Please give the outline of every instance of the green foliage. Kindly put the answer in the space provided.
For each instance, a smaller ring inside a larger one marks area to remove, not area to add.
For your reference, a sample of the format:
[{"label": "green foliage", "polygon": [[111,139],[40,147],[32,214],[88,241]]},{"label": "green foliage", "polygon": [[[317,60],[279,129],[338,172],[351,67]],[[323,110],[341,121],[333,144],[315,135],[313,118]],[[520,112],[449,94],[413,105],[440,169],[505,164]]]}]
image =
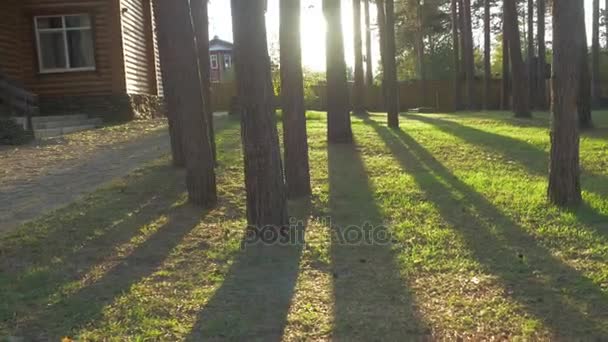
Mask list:
[{"label": "green foliage", "polygon": [[[600,61],[599,59],[600,65],[600,79],[605,81],[608,80],[608,52],[603,51],[600,55]],[[590,62],[590,66],[591,68],[591,64]]]},{"label": "green foliage", "polygon": [[315,87],[320,84],[326,82],[326,76],[325,72],[321,72],[304,69],[303,73],[304,81],[304,96],[305,108],[310,109],[318,109],[320,106],[319,100],[320,102],[319,96],[317,95]]},{"label": "green foliage", "polygon": [[9,118],[0,118],[0,145],[19,145],[27,143],[33,139],[32,133],[25,130],[22,126],[18,124],[13,120]]},{"label": "green foliage", "polygon": [[398,77],[400,79],[416,79],[420,78],[416,45],[421,35],[424,45],[424,66],[427,79],[445,78],[450,71],[451,67],[451,41],[449,0],[404,0],[396,2],[396,21]]},{"label": "green foliage", "polygon": [[495,40],[492,45],[491,72],[494,77],[501,78],[502,76],[503,51],[502,46],[502,33],[496,36]]}]

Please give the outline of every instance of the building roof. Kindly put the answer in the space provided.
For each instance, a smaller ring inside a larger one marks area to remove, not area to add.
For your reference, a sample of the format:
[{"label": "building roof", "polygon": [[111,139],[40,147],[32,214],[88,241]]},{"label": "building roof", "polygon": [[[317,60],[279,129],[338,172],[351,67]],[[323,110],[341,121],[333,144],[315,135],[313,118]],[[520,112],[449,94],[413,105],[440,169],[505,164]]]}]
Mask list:
[{"label": "building roof", "polygon": [[230,42],[221,39],[217,36],[213,36],[215,37],[209,42],[209,50],[212,51],[232,51],[233,49],[233,44]]}]

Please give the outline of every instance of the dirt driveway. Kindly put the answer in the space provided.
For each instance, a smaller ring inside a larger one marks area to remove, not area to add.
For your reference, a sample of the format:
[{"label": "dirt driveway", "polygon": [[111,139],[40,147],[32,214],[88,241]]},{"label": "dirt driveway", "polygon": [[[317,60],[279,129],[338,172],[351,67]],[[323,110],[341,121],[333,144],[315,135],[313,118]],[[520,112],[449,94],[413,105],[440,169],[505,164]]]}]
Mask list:
[{"label": "dirt driveway", "polygon": [[80,196],[93,190],[117,177],[123,176],[144,163],[157,158],[169,152],[170,146],[165,120],[152,120],[150,121],[137,121],[74,134],[58,138],[40,141],[25,146],[15,147],[0,147],[0,234],[10,232],[23,223],[49,211],[68,204]]}]

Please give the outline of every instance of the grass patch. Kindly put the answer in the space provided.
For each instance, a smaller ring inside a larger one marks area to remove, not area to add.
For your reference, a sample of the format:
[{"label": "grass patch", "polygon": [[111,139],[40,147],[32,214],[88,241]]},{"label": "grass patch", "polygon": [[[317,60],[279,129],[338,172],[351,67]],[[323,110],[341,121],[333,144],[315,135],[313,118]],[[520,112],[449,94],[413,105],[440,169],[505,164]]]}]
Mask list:
[{"label": "grass patch", "polygon": [[[608,190],[607,178],[608,124],[606,113],[596,113],[596,130],[583,133],[581,145],[585,205],[578,210],[562,211],[548,205],[545,199],[549,142],[547,114],[536,113],[533,120],[512,119],[508,113],[411,114],[402,116],[402,129],[387,129],[384,115],[352,119],[356,145],[327,145],[324,113],[310,112],[308,126],[314,196],[290,203],[290,213],[305,226],[306,243],[287,246],[243,246],[244,192],[238,122],[227,119],[218,135],[219,166],[217,170],[220,200],[219,207],[206,213],[185,203],[183,173],[169,167],[165,157],[71,205],[21,227],[16,234],[0,239],[0,336],[44,340],[68,336],[84,340],[328,340],[410,340],[423,339],[602,340],[608,338]],[[388,229],[390,239],[386,244],[347,244],[340,240],[353,225]]]}]

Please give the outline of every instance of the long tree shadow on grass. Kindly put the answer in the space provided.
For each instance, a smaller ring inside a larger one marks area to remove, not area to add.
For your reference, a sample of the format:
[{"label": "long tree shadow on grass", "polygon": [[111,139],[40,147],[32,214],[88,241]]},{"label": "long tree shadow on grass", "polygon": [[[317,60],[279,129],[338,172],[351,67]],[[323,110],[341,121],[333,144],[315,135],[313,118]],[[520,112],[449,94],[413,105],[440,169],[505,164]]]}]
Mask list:
[{"label": "long tree shadow on grass", "polygon": [[[421,340],[430,336],[430,331],[420,318],[412,294],[407,287],[407,280],[402,277],[395,255],[391,248],[390,229],[385,230],[383,217],[374,197],[369,179],[357,147],[352,145],[330,145],[328,149],[329,195],[329,214],[331,233],[331,247],[330,252],[333,271],[334,323],[332,334],[333,339],[346,341],[355,340]],[[377,233],[364,238],[367,233]]]},{"label": "long tree shadow on grass", "polygon": [[[452,135],[470,143],[497,152],[506,157],[515,159],[532,174],[544,176],[548,174],[548,168],[549,156],[547,152],[527,142],[506,136],[485,131],[458,123],[454,121],[419,115],[407,115],[409,119],[415,120],[429,124],[448,134]],[[583,181],[587,180],[593,187],[587,185],[585,190],[601,194],[608,194],[608,180],[605,176],[591,173],[584,173]],[[606,185],[598,189],[597,185]]]},{"label": "long tree shadow on grass", "polygon": [[595,284],[579,272],[556,258],[546,249],[538,245],[535,239],[509,218],[504,215],[480,194],[457,178],[409,135],[400,130],[393,131],[381,126],[376,122],[368,120],[390,149],[405,171],[411,173],[417,183],[425,192],[429,200],[435,203],[444,220],[462,235],[469,248],[489,273],[496,275],[507,289],[510,296],[518,302],[528,313],[541,320],[558,339],[584,339],[603,338],[608,337],[608,296]]},{"label": "long tree shadow on grass", "polygon": [[[223,340],[246,341],[281,341],[283,336],[299,272],[299,264],[302,251],[305,228],[310,212],[310,201],[306,199],[291,203],[290,210],[292,217],[288,240],[284,240],[279,243],[266,243],[248,236],[243,239],[240,252],[236,257],[221,285],[202,309],[190,334],[186,340],[191,341],[210,341]],[[271,240],[276,237],[268,236]]]},{"label": "long tree shadow on grass", "polygon": [[18,231],[0,240],[0,250],[2,254],[0,265],[0,321],[13,325],[12,320],[20,318],[45,307],[49,304],[49,297],[67,284],[79,280],[96,265],[106,259],[119,246],[127,242],[140,233],[139,228],[159,216],[159,211],[165,209],[178,200],[181,193],[179,185],[181,177],[175,175],[175,170],[166,165],[155,165],[127,177],[120,183],[95,193],[80,201],[50,214],[43,219],[24,226]]},{"label": "long tree shadow on grass", "polygon": [[485,131],[458,123],[450,120],[446,120],[419,115],[408,115],[407,118],[429,124],[448,134],[452,135],[474,145],[480,146],[484,149],[489,149],[509,158],[515,158],[524,167],[530,172],[536,175],[545,175],[548,171],[548,153],[531,144],[521,140]]},{"label": "long tree shadow on grass", "polygon": [[[488,132],[468,126],[460,124],[450,120],[445,120],[417,115],[408,115],[408,118],[430,124],[444,132],[452,135],[485,149],[490,149],[499,153],[509,159],[515,159],[528,171],[533,174],[540,176],[546,176],[548,173],[548,164],[549,156],[547,152],[533,145],[521,140],[501,135]],[[586,204],[579,210],[572,210],[580,222],[587,225],[597,233],[608,238],[608,229],[597,225],[596,223],[605,222],[606,216],[600,213]],[[608,177],[583,171],[582,180],[582,186],[585,191],[602,196],[608,196]]]},{"label": "long tree shadow on grass", "polygon": [[[162,253],[170,251],[171,245],[176,243],[174,234],[187,233],[188,220],[167,223],[123,261],[116,255],[119,250],[136,243],[146,235],[147,225],[167,215],[178,215],[177,209],[168,209],[183,198],[183,172],[169,166],[166,158],[162,158],[141,169],[136,171],[103,189],[95,192],[76,202],[25,225],[15,232],[1,238],[0,244],[0,331],[26,333],[33,338],[35,331],[32,327],[39,325],[40,335],[34,339],[46,339],[43,334],[67,334],[85,321],[98,316],[102,305],[109,303],[113,295],[122,291],[152,270],[147,266],[133,271],[133,260],[154,264],[160,263],[164,257]],[[99,280],[69,296],[70,288],[80,282],[88,283],[88,278],[106,264],[118,260],[118,264]],[[239,124],[236,120],[219,120],[218,133]],[[164,229],[172,224],[181,226],[168,233]],[[200,212],[191,213],[191,219],[200,218]],[[162,246],[162,241],[166,237],[168,245]],[[49,308],[56,310],[56,314],[49,314]],[[99,295],[101,299],[98,304],[94,298]],[[80,309],[80,302],[86,302]],[[118,278],[116,282],[111,277]]]},{"label": "long tree shadow on grass", "polygon": [[103,308],[140,281],[154,273],[173,250],[194,227],[199,224],[205,213],[198,208],[187,204],[183,204],[171,208],[159,213],[159,223],[149,235],[141,237],[143,241],[137,245],[124,257],[116,257],[101,274],[73,293],[63,295],[54,303],[49,305],[42,310],[31,314],[25,321],[17,326],[17,335],[36,340],[48,340],[57,339],[69,333],[76,333],[88,323],[93,322],[100,318]]},{"label": "long tree shadow on grass", "polygon": [[[183,191],[183,172],[167,165],[164,157],[144,168],[134,171],[116,183],[110,185],[98,192],[92,193],[80,200],[43,216],[39,219],[25,224],[18,230],[0,237],[0,270],[0,274],[10,274],[23,280],[27,277],[36,276],[47,282],[46,278],[33,270],[45,270],[51,267],[56,270],[59,265],[81,270],[97,259],[103,258],[105,252],[111,251],[111,246],[127,241],[136,232],[136,228],[152,219],[156,209],[165,208],[174,203]],[[237,120],[228,118],[217,120],[217,134],[238,124]],[[61,269],[61,274],[69,273],[69,269]]]},{"label": "long tree shadow on grass", "polygon": [[549,116],[538,113],[533,113],[533,118],[518,118],[514,117],[512,112],[500,111],[491,111],[489,112],[458,112],[450,115],[456,118],[469,118],[481,121],[486,120],[499,121],[511,126],[522,127],[537,127],[539,128],[546,127],[550,124],[549,120]]}]

